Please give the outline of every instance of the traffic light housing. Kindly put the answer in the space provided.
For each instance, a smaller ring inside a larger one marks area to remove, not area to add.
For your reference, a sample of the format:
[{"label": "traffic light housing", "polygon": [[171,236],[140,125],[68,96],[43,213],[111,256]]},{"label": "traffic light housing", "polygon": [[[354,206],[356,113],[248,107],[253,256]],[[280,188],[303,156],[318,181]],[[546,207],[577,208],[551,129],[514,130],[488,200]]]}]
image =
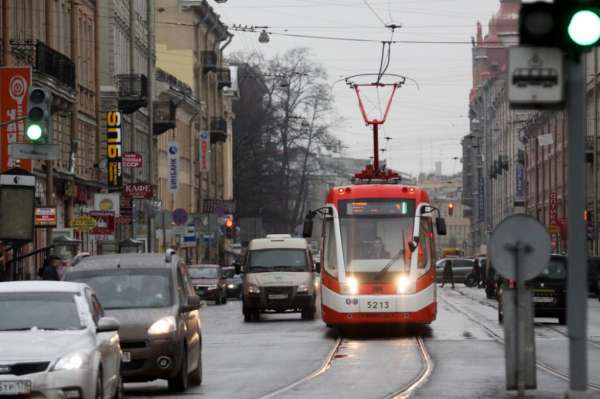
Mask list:
[{"label": "traffic light housing", "polygon": [[600,42],[600,0],[555,0],[554,3],[541,2],[527,3],[522,4],[519,17],[519,36],[521,45],[561,48],[568,56],[578,58],[582,52],[587,51]]},{"label": "traffic light housing", "polygon": [[234,238],[234,228],[235,228],[233,220],[231,217],[227,217],[224,222],[225,236],[230,239]]},{"label": "traffic light housing", "polygon": [[450,202],[448,204],[448,216],[453,216],[454,207],[454,203]]},{"label": "traffic light housing", "polygon": [[51,106],[51,94],[47,89],[37,86],[31,86],[28,93],[28,97],[25,132],[25,139],[32,144],[46,144],[51,142],[52,129]]}]

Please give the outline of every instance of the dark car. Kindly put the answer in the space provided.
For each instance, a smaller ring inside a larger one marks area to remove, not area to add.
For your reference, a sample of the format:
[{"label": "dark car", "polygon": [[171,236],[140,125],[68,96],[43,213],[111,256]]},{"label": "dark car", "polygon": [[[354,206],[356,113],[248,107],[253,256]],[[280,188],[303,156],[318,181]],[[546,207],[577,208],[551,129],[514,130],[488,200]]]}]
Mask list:
[{"label": "dark car", "polygon": [[[557,317],[560,325],[566,324],[566,301],[567,279],[567,260],[566,256],[560,255],[552,255],[547,265],[541,273],[533,279],[526,282],[526,287],[533,291],[534,313],[534,317]],[[499,302],[498,311],[498,319],[501,324],[503,320],[502,291],[507,286],[513,287],[515,283],[504,279],[498,290],[498,298]]]},{"label": "dark car", "polygon": [[235,273],[235,269],[232,265],[231,267],[224,267],[223,269],[224,275],[226,279],[226,289],[227,297],[232,298],[240,298],[242,290],[243,282],[241,275]]},{"label": "dark car", "polygon": [[215,302],[215,304],[224,304],[227,302],[226,281],[221,266],[216,264],[202,264],[198,265],[193,265],[189,267],[190,275],[192,280],[192,284],[198,296],[205,300],[210,300]]},{"label": "dark car", "polygon": [[589,293],[598,297],[600,301],[600,257],[595,256],[588,258],[588,273]]},{"label": "dark car", "polygon": [[184,392],[189,384],[200,385],[202,381],[202,339],[199,314],[199,299],[193,290],[186,265],[175,254],[137,254],[133,253],[86,257],[74,268],[69,268],[64,277],[65,281],[84,282],[94,289],[107,315],[118,320],[120,324],[119,334],[122,353],[121,371],[124,382],[141,382],[162,379],[168,380],[169,389],[176,392]]},{"label": "dark car", "polygon": [[449,257],[447,258],[442,258],[436,262],[436,281],[441,284],[443,277],[443,269],[444,265],[447,260],[451,261],[452,265],[453,274],[455,283],[464,283],[468,274],[473,270],[474,260],[470,258],[454,257]]}]

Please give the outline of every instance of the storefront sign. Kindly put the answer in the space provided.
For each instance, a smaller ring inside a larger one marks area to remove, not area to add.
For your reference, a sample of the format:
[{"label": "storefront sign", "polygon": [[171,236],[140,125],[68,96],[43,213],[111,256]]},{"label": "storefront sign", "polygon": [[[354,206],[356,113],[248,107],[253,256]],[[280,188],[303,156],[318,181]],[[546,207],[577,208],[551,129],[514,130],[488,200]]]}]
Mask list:
[{"label": "storefront sign", "polygon": [[115,215],[119,215],[120,211],[120,193],[109,193],[111,194],[103,193],[94,193],[94,209],[101,211],[111,211],[115,213]]},{"label": "storefront sign", "polygon": [[82,215],[73,218],[71,222],[71,227],[82,232],[89,232],[93,230],[96,226],[96,219],[88,215]]},{"label": "storefront sign", "polygon": [[167,147],[168,165],[167,169],[168,173],[168,188],[169,192],[174,193],[178,192],[179,190],[178,171],[179,173],[179,144],[174,141],[170,141]]},{"label": "storefront sign", "polygon": [[478,220],[480,223],[485,221],[485,184],[483,176],[480,174],[479,178],[478,201]]},{"label": "storefront sign", "polygon": [[108,191],[120,191],[122,184],[122,152],[121,119],[121,112],[111,111],[107,113],[106,123],[107,121],[107,161]]},{"label": "storefront sign", "polygon": [[123,167],[128,168],[141,168],[143,163],[143,158],[141,154],[134,152],[125,152],[123,155],[122,161],[123,163]]},{"label": "storefront sign", "polygon": [[525,169],[522,163],[518,162],[516,165],[516,180],[514,204],[516,206],[524,206],[525,202]]},{"label": "storefront sign", "polygon": [[123,187],[123,196],[128,197],[134,199],[148,199],[153,198],[154,194],[154,190],[152,184],[142,183],[135,183],[131,184],[125,184]]},{"label": "storefront sign", "polygon": [[199,133],[199,155],[200,153],[199,162],[199,172],[208,172],[210,169],[210,135],[208,131],[203,131]]},{"label": "storefront sign", "polygon": [[551,225],[556,225],[557,223],[557,197],[556,192],[550,192],[549,205],[549,221]]},{"label": "storefront sign", "polygon": [[[24,117],[27,111],[27,100],[29,88],[32,80],[31,75],[31,67],[0,67],[0,124],[19,119]],[[8,144],[24,142],[25,120],[21,120],[14,123],[8,123],[0,128],[0,172],[4,172],[9,169],[17,166],[30,172],[32,171],[32,160],[20,160],[19,164],[11,157]]]},{"label": "storefront sign", "polygon": [[57,227],[56,207],[45,207],[43,208],[35,208],[35,227]]},{"label": "storefront sign", "polygon": [[112,235],[114,231],[114,222],[115,216],[114,212],[106,211],[90,211],[88,215],[95,219],[96,224],[91,233],[97,235]]}]

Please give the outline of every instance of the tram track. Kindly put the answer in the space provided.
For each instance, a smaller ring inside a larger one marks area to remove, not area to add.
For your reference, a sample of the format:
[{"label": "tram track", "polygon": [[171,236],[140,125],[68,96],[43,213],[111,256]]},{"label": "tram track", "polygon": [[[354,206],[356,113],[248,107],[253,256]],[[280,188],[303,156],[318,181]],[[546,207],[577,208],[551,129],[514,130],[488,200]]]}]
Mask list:
[{"label": "tram track", "polygon": [[[502,337],[491,328],[481,321],[474,315],[462,309],[443,296],[438,296],[438,299],[457,312],[463,315],[486,331],[489,336],[500,344],[504,346],[504,338]],[[536,360],[536,364],[537,368],[547,373],[565,381],[569,382],[569,375],[566,373],[537,359]],[[600,385],[588,382],[588,388],[595,391],[600,391]],[[463,296],[470,299],[470,297],[462,293]]]},{"label": "tram track", "polygon": [[[433,361],[421,336],[414,337],[416,346],[421,362],[421,368],[415,377],[408,382],[397,388],[391,392],[382,396],[382,399],[408,399],[414,392],[428,381],[433,371],[434,366]],[[257,399],[269,399],[276,398],[299,387],[300,385],[305,384],[321,376],[330,370],[343,344],[353,342],[353,340],[342,337],[338,337],[333,346],[324,359],[320,367],[312,372],[297,380],[267,393]]]}]

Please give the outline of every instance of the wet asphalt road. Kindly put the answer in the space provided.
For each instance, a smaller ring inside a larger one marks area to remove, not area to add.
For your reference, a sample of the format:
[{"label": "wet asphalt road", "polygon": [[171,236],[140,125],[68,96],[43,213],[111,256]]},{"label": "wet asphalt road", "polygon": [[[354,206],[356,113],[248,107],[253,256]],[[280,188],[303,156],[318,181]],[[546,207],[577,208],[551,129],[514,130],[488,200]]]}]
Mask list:
[{"label": "wet asphalt road", "polygon": [[[198,397],[213,398],[378,398],[392,397],[404,388],[416,388],[398,397],[433,398],[510,398],[516,395],[505,391],[503,327],[497,324],[496,301],[486,299],[483,290],[456,286],[456,290],[438,287],[438,319],[428,327],[347,331],[341,339],[324,325],[319,316],[313,321],[302,321],[299,314],[263,315],[259,323],[244,323],[241,312],[241,301],[230,301],[225,305],[209,305],[202,308],[204,380],[202,387],[192,388],[184,395],[174,395],[168,392],[164,381],[141,384],[126,384],[125,397],[150,398]],[[528,397],[545,398],[562,398],[568,386],[564,376],[568,374],[568,344],[566,327],[558,325],[555,319],[536,319],[536,347],[538,360],[553,372],[538,369],[538,390],[529,392]],[[589,298],[588,359],[590,383],[600,386],[600,302],[595,298]],[[418,345],[418,338],[422,338],[429,360],[425,358]],[[427,371],[427,363],[433,368]]]}]

